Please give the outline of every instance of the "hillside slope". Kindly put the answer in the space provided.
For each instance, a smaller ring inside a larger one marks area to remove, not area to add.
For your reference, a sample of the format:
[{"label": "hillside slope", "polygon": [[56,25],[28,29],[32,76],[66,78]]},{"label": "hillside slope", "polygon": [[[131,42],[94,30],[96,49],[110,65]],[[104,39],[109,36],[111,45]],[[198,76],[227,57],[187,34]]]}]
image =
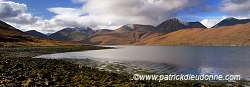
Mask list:
[{"label": "hillside slope", "polygon": [[184,29],[174,32],[161,36],[154,38],[150,39],[135,43],[134,45],[250,45],[250,23],[246,23],[248,24],[240,24],[232,26],[227,26],[216,28],[204,29],[206,28],[196,28]]}]

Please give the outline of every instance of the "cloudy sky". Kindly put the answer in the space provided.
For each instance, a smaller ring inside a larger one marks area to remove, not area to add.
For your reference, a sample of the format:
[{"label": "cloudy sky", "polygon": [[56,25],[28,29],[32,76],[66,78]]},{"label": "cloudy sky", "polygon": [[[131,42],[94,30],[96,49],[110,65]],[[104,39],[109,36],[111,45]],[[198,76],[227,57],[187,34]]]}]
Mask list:
[{"label": "cloudy sky", "polygon": [[95,29],[116,29],[122,25],[129,24],[139,24],[152,25],[156,26],[160,23],[170,18],[177,17],[189,21],[198,21],[204,24],[205,26],[210,27],[214,25],[223,19],[229,17],[234,17],[242,19],[250,18],[250,0],[0,0],[0,20],[8,23],[24,31],[31,30],[36,30],[45,33],[51,33],[62,29],[66,27],[75,27],[88,26]]}]

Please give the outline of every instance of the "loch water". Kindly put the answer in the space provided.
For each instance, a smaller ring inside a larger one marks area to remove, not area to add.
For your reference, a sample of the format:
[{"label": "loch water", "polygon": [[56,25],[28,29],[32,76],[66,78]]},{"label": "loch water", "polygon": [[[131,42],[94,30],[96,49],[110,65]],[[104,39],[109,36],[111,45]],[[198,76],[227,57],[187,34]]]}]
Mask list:
[{"label": "loch water", "polygon": [[[79,64],[84,63],[86,64],[86,59],[92,63],[97,63],[95,66],[101,69],[111,65],[118,66],[112,68],[120,68],[114,70],[119,71],[128,71],[133,73],[133,71],[144,71],[156,73],[169,74],[211,74],[216,75],[220,74],[225,75],[241,75],[242,79],[249,80],[250,76],[250,46],[110,46],[116,49],[92,50],[88,51],[72,52],[43,55],[35,57],[36,58],[42,58],[65,59],[77,59],[80,61],[74,62]],[[124,70],[118,70],[122,68]]]}]

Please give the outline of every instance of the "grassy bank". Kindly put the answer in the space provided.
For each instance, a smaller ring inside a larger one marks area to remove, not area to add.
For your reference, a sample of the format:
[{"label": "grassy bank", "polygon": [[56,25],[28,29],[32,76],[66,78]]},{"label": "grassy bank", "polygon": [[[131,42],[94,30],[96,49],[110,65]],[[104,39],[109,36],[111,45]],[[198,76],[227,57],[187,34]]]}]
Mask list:
[{"label": "grassy bank", "polygon": [[60,53],[67,52],[71,52],[80,51],[91,50],[108,49],[110,49],[110,47],[105,47],[95,46],[88,45],[84,46],[36,46],[28,47],[30,46],[14,47],[4,47],[0,48],[0,56],[5,57],[32,57],[41,55],[46,54]]},{"label": "grassy bank", "polygon": [[[63,52],[82,51],[87,50],[108,49],[103,47],[89,46],[60,46],[58,47],[10,47],[0,48],[0,86],[58,86],[174,86],[172,87],[179,86],[184,86],[182,87],[191,86],[210,86],[208,85],[204,84],[194,81],[160,81],[162,82],[154,81],[135,81],[132,79],[132,75],[124,73],[119,74],[105,71],[101,71],[97,69],[90,67],[85,66],[71,63],[63,60],[47,59],[32,58],[32,57],[44,54],[59,53]],[[225,86],[225,84],[215,84],[218,86]],[[216,85],[211,85],[212,87]]]}]

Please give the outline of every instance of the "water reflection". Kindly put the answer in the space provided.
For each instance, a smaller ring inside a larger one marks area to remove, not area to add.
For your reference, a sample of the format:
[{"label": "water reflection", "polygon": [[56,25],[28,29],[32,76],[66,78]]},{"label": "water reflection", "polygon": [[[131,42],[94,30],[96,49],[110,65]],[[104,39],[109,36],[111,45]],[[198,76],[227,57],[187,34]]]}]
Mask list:
[{"label": "water reflection", "polygon": [[117,49],[96,50],[94,51],[72,52],[66,53],[54,54],[38,56],[38,57],[49,58],[77,58],[81,59],[88,58],[99,60],[112,63],[112,61],[124,63],[124,66],[132,67],[147,70],[154,72],[167,73],[179,73],[183,74],[188,73],[199,74],[203,73],[204,74],[238,74],[242,75],[249,76],[250,72],[250,46],[234,47],[218,46],[210,47],[212,46],[207,47],[201,46],[118,46],[121,48]]}]

